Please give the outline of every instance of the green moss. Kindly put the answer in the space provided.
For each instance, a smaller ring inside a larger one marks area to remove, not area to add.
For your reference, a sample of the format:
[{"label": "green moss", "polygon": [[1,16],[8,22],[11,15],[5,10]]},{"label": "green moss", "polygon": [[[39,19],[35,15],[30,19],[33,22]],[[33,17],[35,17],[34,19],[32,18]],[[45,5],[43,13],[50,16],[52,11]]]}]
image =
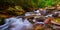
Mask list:
[{"label": "green moss", "polygon": [[0,16],[0,25],[3,25],[5,22],[4,18],[1,18]]}]

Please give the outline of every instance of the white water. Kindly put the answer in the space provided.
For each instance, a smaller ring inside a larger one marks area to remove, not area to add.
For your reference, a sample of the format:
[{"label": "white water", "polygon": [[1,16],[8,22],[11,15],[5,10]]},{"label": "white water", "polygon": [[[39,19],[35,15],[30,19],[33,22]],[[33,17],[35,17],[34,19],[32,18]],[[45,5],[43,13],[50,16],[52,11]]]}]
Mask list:
[{"label": "white water", "polygon": [[18,19],[15,17],[10,17],[12,18],[7,19],[11,21],[11,24],[10,25],[15,27],[10,28],[10,30],[25,30],[26,29],[27,30],[32,28],[32,24],[27,20],[27,17],[24,21],[23,23],[22,18],[18,18]]}]

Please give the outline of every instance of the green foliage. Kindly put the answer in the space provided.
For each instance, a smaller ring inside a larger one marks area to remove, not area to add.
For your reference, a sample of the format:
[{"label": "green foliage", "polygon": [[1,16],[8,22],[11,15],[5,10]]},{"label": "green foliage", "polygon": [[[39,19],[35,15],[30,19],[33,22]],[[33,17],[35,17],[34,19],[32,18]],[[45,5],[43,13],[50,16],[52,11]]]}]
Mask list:
[{"label": "green foliage", "polygon": [[[28,7],[32,6],[37,8],[38,7],[42,7],[43,8],[47,6],[52,6],[60,3],[60,0],[4,0],[4,2],[14,3],[19,5],[23,7]],[[2,0],[0,0],[0,1],[1,1]]]}]

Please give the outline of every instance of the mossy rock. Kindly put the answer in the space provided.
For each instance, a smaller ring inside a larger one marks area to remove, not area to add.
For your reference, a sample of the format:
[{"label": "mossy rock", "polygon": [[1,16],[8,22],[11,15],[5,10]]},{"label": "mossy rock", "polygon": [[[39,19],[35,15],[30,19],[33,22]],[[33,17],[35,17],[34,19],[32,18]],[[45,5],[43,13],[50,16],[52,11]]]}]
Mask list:
[{"label": "mossy rock", "polygon": [[4,18],[0,17],[0,25],[3,25],[5,22]]}]

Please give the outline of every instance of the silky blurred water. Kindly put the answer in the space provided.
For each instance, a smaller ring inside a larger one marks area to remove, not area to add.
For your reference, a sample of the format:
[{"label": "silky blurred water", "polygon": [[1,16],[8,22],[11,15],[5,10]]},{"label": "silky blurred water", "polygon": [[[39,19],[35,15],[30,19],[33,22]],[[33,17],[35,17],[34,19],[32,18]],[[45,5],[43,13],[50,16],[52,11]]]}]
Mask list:
[{"label": "silky blurred water", "polygon": [[[10,28],[10,30],[22,30],[26,29],[27,30],[32,28],[32,24],[27,20],[27,17],[24,21],[23,23],[22,18],[14,17],[12,17],[6,20],[10,20],[10,25],[15,27]],[[24,29],[24,27],[25,27],[25,28]]]}]

